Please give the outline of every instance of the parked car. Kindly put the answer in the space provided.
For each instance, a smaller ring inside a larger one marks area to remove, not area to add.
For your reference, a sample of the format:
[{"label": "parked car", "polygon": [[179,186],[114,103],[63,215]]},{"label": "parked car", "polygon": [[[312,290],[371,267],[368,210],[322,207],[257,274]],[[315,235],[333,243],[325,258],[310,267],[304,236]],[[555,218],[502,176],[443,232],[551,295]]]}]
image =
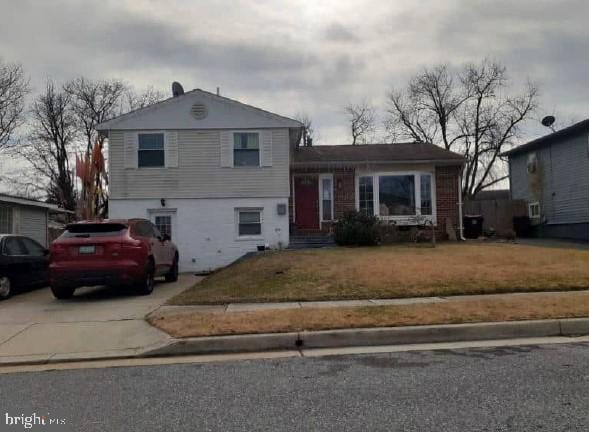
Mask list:
[{"label": "parked car", "polygon": [[0,234],[0,300],[7,298],[16,291],[23,288],[37,286],[44,286],[48,284],[48,250],[34,240],[24,236]]},{"label": "parked car", "polygon": [[163,276],[169,283],[178,279],[178,250],[168,236],[163,236],[149,220],[139,219],[107,220],[77,223],[68,225],[62,235],[52,243],[50,250],[50,261],[49,270],[51,291],[57,299],[71,298],[76,288],[84,286],[103,285],[122,285],[133,286],[139,295],[150,295],[154,289],[154,277]]}]

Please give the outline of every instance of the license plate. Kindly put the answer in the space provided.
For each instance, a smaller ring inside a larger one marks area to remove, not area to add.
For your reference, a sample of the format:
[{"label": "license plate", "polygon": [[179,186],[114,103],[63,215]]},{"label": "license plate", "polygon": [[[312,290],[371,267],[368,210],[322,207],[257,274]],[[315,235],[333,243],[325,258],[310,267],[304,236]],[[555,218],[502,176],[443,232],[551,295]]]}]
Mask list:
[{"label": "license plate", "polygon": [[94,254],[95,252],[95,246],[93,245],[91,246],[80,246],[79,249],[79,253],[82,254]]}]

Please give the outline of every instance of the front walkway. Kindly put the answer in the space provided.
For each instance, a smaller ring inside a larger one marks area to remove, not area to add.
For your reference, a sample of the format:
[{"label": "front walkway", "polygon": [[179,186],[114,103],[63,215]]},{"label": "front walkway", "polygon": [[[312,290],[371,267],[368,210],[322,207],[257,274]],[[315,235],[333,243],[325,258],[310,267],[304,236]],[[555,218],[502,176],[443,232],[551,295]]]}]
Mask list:
[{"label": "front walkway", "polygon": [[174,306],[168,305],[162,306],[155,311],[160,312],[182,312],[186,311],[203,312],[245,312],[269,310],[314,308],[353,307],[363,307],[396,305],[425,304],[452,302],[475,300],[507,300],[511,298],[535,298],[541,296],[548,296],[561,295],[565,293],[571,295],[579,295],[588,294],[589,290],[581,290],[579,291],[559,291],[495,294],[471,295],[463,295],[440,297],[425,297],[382,299],[356,300],[322,301],[284,302],[252,303],[233,303],[222,305],[208,305]]}]

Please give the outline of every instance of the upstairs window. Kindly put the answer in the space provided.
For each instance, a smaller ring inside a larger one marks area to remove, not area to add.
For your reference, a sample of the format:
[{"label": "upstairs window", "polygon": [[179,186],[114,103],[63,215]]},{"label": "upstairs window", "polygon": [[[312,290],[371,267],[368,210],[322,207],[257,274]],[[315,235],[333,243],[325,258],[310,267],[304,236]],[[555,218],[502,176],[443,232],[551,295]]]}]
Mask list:
[{"label": "upstairs window", "polygon": [[233,165],[237,167],[250,166],[256,167],[260,166],[260,158],[259,137],[259,133],[234,133],[233,161]]},{"label": "upstairs window", "polygon": [[138,168],[151,167],[165,167],[164,133],[140,133],[138,136]]}]

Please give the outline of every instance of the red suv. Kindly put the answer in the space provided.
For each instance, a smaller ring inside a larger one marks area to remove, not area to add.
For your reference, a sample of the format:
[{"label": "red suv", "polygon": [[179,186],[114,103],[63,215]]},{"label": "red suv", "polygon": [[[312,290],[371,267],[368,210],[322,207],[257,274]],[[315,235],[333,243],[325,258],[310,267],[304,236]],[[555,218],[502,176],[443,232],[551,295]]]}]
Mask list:
[{"label": "red suv", "polygon": [[71,298],[76,288],[84,286],[101,285],[133,285],[139,295],[147,295],[152,293],[154,286],[154,277],[164,276],[167,282],[177,281],[179,255],[177,249],[168,236],[161,235],[159,231],[150,221],[142,219],[130,219],[128,220],[105,220],[89,222],[82,222],[68,225],[64,233],[51,244],[50,251],[50,262],[49,267],[50,285],[54,296],[59,299]]}]

